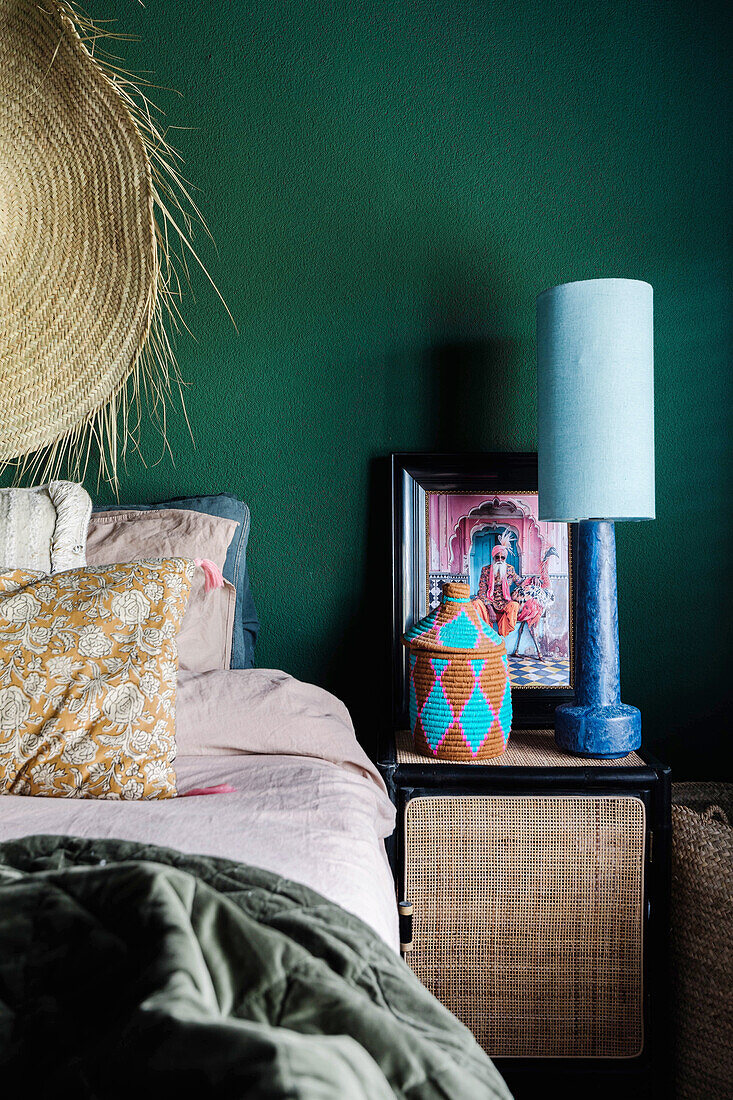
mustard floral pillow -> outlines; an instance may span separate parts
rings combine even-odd
[[[175,796],[175,704],[177,665],[176,637],[187,603],[195,563],[186,559],[168,559],[73,570],[48,576],[21,570],[0,574],[0,793],[112,799],[149,799]]]

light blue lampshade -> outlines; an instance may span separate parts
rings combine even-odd
[[[539,482],[539,519],[554,521],[653,519],[655,515],[653,380],[653,290],[648,283],[626,279],[599,279],[562,284],[544,292],[537,299]]]

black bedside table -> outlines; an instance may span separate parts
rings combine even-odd
[[[404,957],[416,974],[469,1028],[498,1065],[519,1100],[561,1087],[565,1097],[603,1098],[668,1096],[670,1051],[667,1026],[667,951],[670,813],[670,772],[645,753],[633,753],[621,760],[593,761],[568,755],[556,748],[551,730],[514,731],[504,756],[478,765],[436,761],[414,754],[409,733],[386,736],[378,764],[397,809],[397,827],[388,849],[399,897],[413,904],[412,947]]]

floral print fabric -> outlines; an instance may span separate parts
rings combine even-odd
[[[195,563],[177,558],[75,570],[48,576],[21,570],[0,574],[0,793],[114,799],[149,799],[175,796],[175,705],[177,666],[176,637],[187,603]]]

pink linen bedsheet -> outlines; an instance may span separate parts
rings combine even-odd
[[[178,758],[176,764],[179,792],[226,783],[235,787],[234,793],[140,802],[0,796],[0,840],[42,833],[137,840],[195,853],[220,856],[258,866],[307,885],[363,919],[396,949],[398,944],[395,893],[382,842],[394,827],[394,811],[377,770],[357,743],[346,708],[329,693],[276,671],[258,669],[179,674],[177,713]]]

